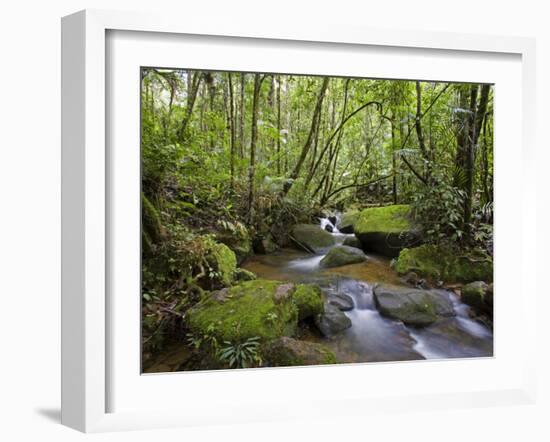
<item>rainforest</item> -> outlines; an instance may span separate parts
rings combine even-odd
[[[489,357],[493,356],[493,113],[494,87],[489,84],[452,83],[417,80],[392,80],[248,72],[230,72],[141,67],[141,325],[143,373],[458,358]]]

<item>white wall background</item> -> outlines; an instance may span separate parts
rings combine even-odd
[[[193,14],[215,14],[229,20],[236,15],[254,20],[330,23],[345,23],[378,27],[532,36],[538,38],[538,158],[539,200],[547,200],[549,155],[545,135],[546,122],[550,121],[548,85],[550,78],[550,33],[545,2],[532,0],[509,2],[470,0],[402,0],[382,1],[364,0],[314,1],[280,0],[272,2],[237,0],[168,1],[118,0],[59,0],[53,1],[7,0],[0,10],[0,385],[0,439],[7,441],[32,440],[78,441],[91,436],[94,440],[113,441],[164,439],[196,441],[301,440],[442,440],[446,442],[470,440],[549,440],[550,392],[549,325],[544,313],[550,311],[549,295],[541,283],[546,264],[543,251],[549,247],[545,226],[550,225],[548,210],[539,210],[539,256],[532,259],[539,269],[540,306],[533,306],[533,314],[539,311],[540,385],[540,397],[538,405],[444,412],[372,416],[359,421],[294,422],[151,432],[122,433],[85,436],[59,425],[60,285],[60,17],[86,7],[134,10],[152,10],[181,15],[182,21],[193,20]]]

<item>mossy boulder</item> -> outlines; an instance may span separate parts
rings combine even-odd
[[[411,220],[410,209],[409,205],[391,205],[389,206],[370,208],[365,209],[360,212],[354,224],[354,230],[356,237],[360,240],[364,250],[376,252],[389,257],[397,257],[403,248],[413,246],[421,243],[421,236],[418,229],[414,225]]]
[[[214,336],[218,341],[241,342],[249,338],[258,337],[263,341],[273,340],[283,336],[292,336],[296,331],[298,320],[298,309],[293,301],[292,296],[296,287],[292,284],[287,284],[276,281],[258,279],[253,281],[247,281],[232,287],[210,293],[187,313],[188,325],[193,334],[200,336],[207,334]]]
[[[354,236],[348,236],[350,237],[345,238],[343,242],[344,247],[345,246],[354,247],[360,249],[362,249],[362,245],[358,238]]]
[[[318,286],[309,284],[302,284],[297,286],[292,296],[293,301],[298,310],[298,319],[302,320],[324,313],[324,307],[323,298],[321,290]]]
[[[488,312],[492,311],[492,286],[489,290],[489,285],[482,281],[476,281],[463,286],[461,292],[461,299],[464,303],[469,305],[480,311]]]
[[[237,268],[234,274],[234,281],[237,282],[249,281],[257,279],[257,276],[252,272],[248,270],[241,268]]]
[[[333,352],[325,346],[321,344],[298,340],[287,337],[283,337],[269,343],[263,348],[262,353],[266,362],[271,366],[292,366],[315,365],[333,364],[337,363],[336,358]]]
[[[337,267],[345,265],[358,263],[365,262],[367,259],[363,251],[357,248],[341,245],[342,246],[337,246],[331,249],[327,254],[320,262],[320,266],[323,268],[328,268]]]
[[[200,280],[205,281],[208,289],[215,289],[225,287],[231,285],[233,282],[237,266],[237,261],[235,253],[227,246],[225,244],[213,242],[205,256],[209,267],[205,276]]]
[[[315,317],[315,324],[323,336],[327,337],[329,338],[338,334],[351,327],[352,323],[348,316],[335,306],[330,304],[326,304],[323,313]]]
[[[492,281],[493,277],[493,266],[492,261],[487,255],[479,254],[458,252],[439,246],[425,244],[421,246],[412,248],[406,248],[401,251],[395,265],[395,269],[400,275],[405,275],[410,272],[414,272],[422,277],[449,282],[455,282]]]
[[[401,320],[404,324],[415,326],[426,326],[431,324],[441,317],[447,317],[455,315],[451,300],[446,292],[442,290],[421,290],[401,287],[377,285],[373,291],[376,306],[382,315],[395,319]]]
[[[247,257],[251,255],[253,250],[252,245],[252,241],[247,229],[241,225],[235,225],[231,223],[221,223],[224,227],[220,232],[216,233],[216,237],[217,241],[226,245],[234,252],[237,259],[238,264],[241,264]]]
[[[337,226],[339,231],[343,233],[349,234],[354,233],[354,223],[358,220],[360,212],[359,210],[352,210],[344,213],[341,218]]]
[[[312,252],[322,252],[335,244],[335,237],[323,229],[321,229],[319,225],[309,224],[297,224],[292,227],[290,234],[293,241],[298,245],[301,250],[305,249]]]

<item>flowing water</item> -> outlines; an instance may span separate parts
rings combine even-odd
[[[439,320],[428,327],[418,328],[406,326],[402,322],[384,317],[377,311],[373,298],[373,288],[376,283],[382,283],[407,286],[391,268],[389,260],[380,256],[367,254],[368,262],[329,269],[321,269],[319,263],[329,250],[321,254],[308,254],[293,250],[284,249],[270,255],[257,255],[247,261],[243,267],[255,273],[261,278],[302,283],[314,283],[319,285],[326,297],[340,292],[353,298],[354,308],[344,313],[352,320],[352,326],[338,335],[328,340],[310,332],[301,338],[324,343],[332,349],[340,362],[369,362],[493,356],[493,336],[488,328],[470,318],[468,306],[460,302],[459,298],[452,292],[447,292],[457,316]],[[320,229],[330,225],[337,245],[342,244],[346,237],[354,235],[342,234],[326,217],[320,220]]]

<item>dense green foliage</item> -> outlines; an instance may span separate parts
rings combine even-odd
[[[143,345],[147,354],[163,344],[165,336],[185,336],[193,326],[190,312],[207,302],[209,293],[255,277],[236,267],[253,253],[269,253],[294,241],[310,251],[332,245],[334,240],[323,231],[307,232],[309,244],[298,238],[326,208],[349,211],[344,221],[370,232],[378,226],[399,233],[412,224],[422,232],[424,242],[457,256],[475,254],[489,260],[492,253],[493,169],[493,89],[488,85],[386,80],[143,68],[141,100]],[[281,322],[269,326],[269,313],[291,317],[295,328],[296,308],[292,304],[284,311],[270,301],[262,307],[251,300],[245,309],[256,309],[264,327],[258,332],[247,331],[244,323],[236,334],[232,324],[212,321],[212,330],[202,330],[203,336],[190,335],[193,342],[210,342],[222,325],[225,331],[216,342],[216,353],[230,366],[253,365],[259,361],[256,339],[273,332]],[[239,311],[225,312],[227,320],[238,320]],[[414,268],[407,256],[398,263],[404,268]],[[265,282],[252,281],[241,283],[238,290]],[[316,312],[322,307],[316,297],[311,297]]]

